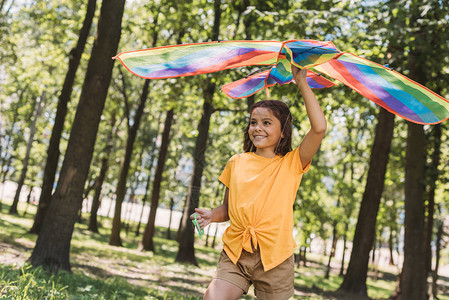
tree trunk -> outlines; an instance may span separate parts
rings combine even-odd
[[[426,139],[423,125],[408,122],[408,131],[405,164],[405,216],[404,225],[405,229],[404,248],[404,260],[402,272],[402,280],[400,286],[400,299],[415,300],[427,299],[427,283],[425,239],[425,217],[424,192],[425,187],[424,178],[424,174],[426,163]],[[424,50],[423,43],[427,44],[429,37],[426,29],[417,21],[422,18],[420,8],[421,4],[417,1],[412,2],[409,10],[410,18],[410,26],[415,29],[413,32],[414,40],[411,44],[408,59],[409,74],[410,78],[425,85],[427,81],[426,77],[427,71],[424,65],[428,57]]]
[[[156,150],[156,141],[159,133],[161,122],[160,123],[161,118],[161,114],[159,114],[159,116],[156,121],[157,125],[156,135],[150,151],[150,162],[148,166],[148,171],[149,171],[147,180],[146,184],[145,193],[142,202],[142,208],[138,224],[136,230],[135,235],[138,236],[140,235],[140,228],[142,221],[144,211],[147,198],[150,188],[152,174],[153,164],[155,158]]]
[[[341,266],[339,276],[342,277],[344,276],[345,262],[345,256],[347,248],[347,233],[349,225],[349,221],[346,221],[345,224],[345,229],[343,239],[343,251],[342,255]]]
[[[378,265],[376,262],[376,252],[379,258],[380,254],[380,243],[378,239],[379,237],[376,235],[374,242],[372,254],[372,263],[373,275],[373,279],[377,281],[378,279]]]
[[[390,233],[389,231],[389,248],[390,258],[389,265],[394,265],[393,252],[393,231],[391,227],[389,229]]]
[[[208,247],[209,243],[210,232],[211,226],[208,226],[208,228],[205,238],[205,247]]]
[[[423,198],[424,187],[423,176],[425,165],[425,136],[423,126],[408,122],[408,129],[405,171],[405,233],[404,262],[402,272],[401,292],[400,299],[415,300],[422,300],[426,299],[426,281],[427,275],[426,270],[425,249],[424,222],[425,210]]]
[[[59,148],[62,132],[64,128],[64,123],[67,110],[67,106],[70,101],[77,70],[90,30],[96,7],[96,0],[89,0],[86,9],[86,13],[77,43],[76,47],[72,49],[69,55],[69,64],[68,69],[58,101],[57,109],[51,136],[47,152],[47,156],[46,165],[44,171],[40,197],[37,210],[32,228],[30,229],[30,233],[38,233],[41,226],[50,202],[57,168],[60,154]]]
[[[116,54],[121,32],[121,22],[124,8],[125,0],[103,0],[98,25],[98,34],[93,47],[79,101],[57,187],[43,223],[34,249],[30,259],[33,266],[41,265],[53,271],[61,269],[70,270],[70,263],[69,256],[71,239],[79,208],[81,206],[83,190],[93,153],[95,141],[102,112],[104,106],[111,77],[114,60],[110,59]]]
[[[136,237],[140,235],[140,228],[142,221],[144,211],[147,197],[147,193],[148,194],[151,181],[151,174],[148,174],[148,176],[146,184],[145,193],[142,200],[142,206],[141,210],[138,224],[136,228],[135,235]]]
[[[330,272],[331,266],[331,261],[332,259],[335,255],[336,246],[337,242],[337,223],[338,222],[334,221],[333,226],[333,236],[331,248],[329,255],[328,263],[327,268],[325,275],[325,279],[329,279]],[[337,206],[338,208],[338,205]]]
[[[303,266],[306,267],[307,267],[307,256],[306,258],[307,252],[307,247],[303,246],[300,250],[302,250],[302,254],[301,257],[303,262]]]
[[[155,174],[152,191],[151,201],[151,205],[148,222],[145,229],[142,242],[142,249],[145,250],[154,252],[154,247],[153,238],[155,229],[155,225],[156,211],[157,211],[160,194],[160,189],[162,181],[166,158],[168,150],[170,133],[174,115],[174,109],[170,109],[167,113],[164,125],[164,130],[162,136],[162,140],[159,153],[158,161]]]
[[[209,129],[210,118],[214,110],[212,103],[212,100],[215,89],[215,85],[208,79],[208,89],[209,93],[205,91],[205,100],[204,100],[202,116],[198,128],[198,134],[195,147],[194,156],[194,169],[191,183],[189,189],[183,214],[183,218],[180,233],[180,237],[178,253],[176,259],[177,262],[185,262],[197,265],[197,264],[194,252],[194,229],[191,225],[190,215],[194,213],[194,208],[198,207],[201,185],[201,180],[205,162],[205,152],[207,145],[207,141]]]
[[[102,160],[102,162],[99,176],[96,180],[95,185],[95,192],[94,196],[92,200],[92,204],[90,212],[88,227],[88,230],[95,233],[99,233],[98,228],[98,219],[97,221],[98,214],[98,210],[100,206],[101,194],[102,187],[106,174],[108,167],[108,158],[104,157]]]
[[[217,234],[218,232],[218,226],[216,223],[215,231],[212,242],[211,246],[214,250],[215,247]]]
[[[112,207],[114,200],[115,202],[115,198],[114,196],[116,195],[112,195],[110,198],[108,209],[107,214],[106,216],[109,217],[111,216]]]
[[[166,237],[169,241],[171,238],[171,226],[173,213],[174,203],[175,205],[174,200],[172,196],[170,199],[170,210],[169,221],[166,234]]]
[[[86,186],[83,193],[83,197],[86,199],[87,199],[90,193],[94,188],[95,186],[94,173],[90,168],[90,171],[92,171],[88,177],[88,178],[86,181]]]
[[[116,203],[111,234],[110,237],[109,244],[111,245],[122,246],[120,237],[121,225],[121,207],[126,191],[126,183],[134,142],[143,112],[145,101],[147,100],[149,84],[150,80],[146,79],[144,84],[138,108],[134,117],[134,123],[128,133],[128,138],[125,152],[120,171],[120,175],[116,190]],[[153,37],[152,46],[155,46],[157,42],[158,32],[156,28],[155,28],[158,22],[158,13],[153,22],[154,27],[153,30]],[[130,121],[128,118],[128,125]]]
[[[176,259],[177,262],[185,262],[197,265],[194,247],[194,229],[191,225],[190,216],[198,205],[201,186],[201,180],[205,162],[205,151],[207,146],[207,142],[211,115],[214,111],[213,102],[213,97],[216,88],[215,83],[212,82],[211,77],[208,77],[203,90],[204,100],[201,119],[198,126],[198,135],[196,141],[194,153],[194,170],[187,197],[183,214],[179,238],[179,247]],[[221,9],[221,0],[214,0],[214,22],[212,34],[212,40],[218,40],[219,32],[219,28],[222,10]]]
[[[435,259],[436,257],[435,267],[433,271],[432,280],[432,294],[435,299],[437,299],[438,289],[438,283],[437,285],[438,278],[439,266],[441,251],[442,241],[444,232],[443,230],[444,222],[440,221],[438,226],[436,238],[436,248]]]
[[[83,199],[80,207],[78,211],[78,216],[77,223],[82,224],[82,214],[83,204],[84,206],[86,202],[87,204],[88,199],[83,197]],[[87,205],[86,206],[87,208]]]
[[[126,212],[125,214],[124,223],[125,235],[128,236],[131,219],[132,214],[134,206],[133,204],[135,201],[135,190],[133,189],[132,188],[131,193],[127,202]]]
[[[434,215],[435,207],[435,197],[436,183],[438,179],[438,167],[440,163],[441,145],[441,138],[442,134],[441,129],[441,124],[437,124],[433,126],[432,139],[433,137],[433,147],[432,162],[430,167],[429,186],[428,200],[427,209],[427,213],[426,230],[425,239],[426,243],[425,248],[426,266],[427,274],[431,273],[432,251],[432,245],[431,247],[433,232]]]
[[[120,235],[121,227],[121,215],[122,205],[126,192],[127,179],[133,151],[134,145],[141,119],[148,96],[149,84],[150,80],[145,80],[138,106],[133,119],[134,121],[133,125],[129,128],[125,152],[121,165],[119,178],[116,189],[116,203],[111,233],[109,241],[109,245],[122,246]]]
[[[111,129],[108,134],[104,151],[99,175],[96,180],[94,186],[95,191],[90,212],[90,216],[89,221],[88,230],[98,234],[98,227],[97,216],[98,210],[100,206],[100,200],[102,188],[107,172],[109,168],[109,162],[110,156],[112,152],[113,146],[113,138],[115,134],[118,127],[115,126],[116,121],[115,114],[112,114],[110,125]]]
[[[34,140],[34,136],[37,130],[36,126],[37,120],[40,116],[42,112],[43,106],[45,106],[46,96],[45,92],[43,92],[39,99],[36,103],[34,110],[34,114],[33,119],[31,123],[29,136],[27,144],[26,152],[25,156],[23,160],[23,164],[20,177],[19,178],[18,186],[15,195],[14,199],[9,211],[10,214],[18,214],[17,208],[21,191],[25,181],[26,175],[28,168],[31,151],[32,145]]]
[[[181,230],[183,225],[184,213],[181,216],[181,217],[178,228],[176,236],[176,240],[179,244],[181,237],[181,232],[182,232]],[[186,201],[185,199],[186,202],[187,200],[189,191],[187,191]]]
[[[33,186],[30,185],[29,190],[26,201],[26,205],[25,210],[23,214],[23,217],[26,217],[28,211],[29,205],[31,201],[31,197],[33,190]]]
[[[366,185],[361,204],[353,242],[353,247],[350,260],[347,271],[342,284],[339,290],[367,297],[367,292],[366,281],[368,268],[369,254],[373,246],[377,215],[384,185],[385,174],[387,166],[394,126],[394,115],[382,108],[380,108],[374,141],[371,154],[370,163]]]
[[[374,271],[375,258],[376,252],[376,233],[375,233],[373,245],[371,253],[372,254],[371,257],[371,264]]]
[[[31,185],[30,184],[29,191],[27,196],[26,203],[28,203],[28,205],[31,201],[31,197],[33,190],[34,187]]]

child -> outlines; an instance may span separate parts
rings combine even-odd
[[[253,283],[256,296],[261,299],[287,299],[294,295],[294,263],[293,252],[296,245],[293,238],[293,203],[303,174],[308,171],[310,163],[324,136],[327,124],[323,113],[315,97],[306,80],[306,71],[292,66],[292,70],[295,81],[303,97],[311,127],[299,147],[291,152],[292,119],[288,108],[282,101],[270,100],[255,103],[250,109],[250,121],[244,133],[244,153],[233,156],[227,164],[219,179],[226,187],[223,204],[211,211],[204,209],[195,208],[199,225],[203,228],[212,222],[231,221],[223,236],[224,248],[221,255],[214,278],[211,282],[203,299],[238,299]]]

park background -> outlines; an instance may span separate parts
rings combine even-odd
[[[191,77],[162,80],[145,80],[132,75],[111,58],[119,52],[167,45],[224,40],[273,40],[304,39],[331,40],[340,50],[356,54],[394,69],[449,99],[449,3],[440,0],[346,1],[311,1],[199,0],[185,1],[65,0],[53,1],[1,0],[0,5],[0,145],[1,149],[0,200],[0,293],[1,297],[33,299],[98,298],[102,299],[127,298],[187,299],[201,297],[213,273],[220,251],[220,236],[225,225],[206,227],[206,237],[198,238],[188,217],[196,206],[212,208],[222,203],[224,188],[217,180],[229,157],[242,151],[243,133],[250,104],[267,98],[264,93],[240,100],[229,99],[220,90],[221,86],[252,73],[254,68],[244,68]],[[430,298],[449,299],[448,219],[449,155],[447,122],[435,125],[416,125],[394,116],[343,85],[314,91],[328,121],[328,131],[308,173],[304,177],[294,205],[296,250],[295,299],[349,299],[366,298],[425,299]],[[271,89],[271,98],[285,101],[291,109],[294,121],[293,146],[297,146],[308,129],[306,112],[294,84]]]

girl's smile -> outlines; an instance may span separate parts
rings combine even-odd
[[[276,147],[282,137],[281,126],[279,119],[275,117],[270,108],[258,107],[252,111],[250,118],[250,125],[248,131],[249,136],[252,142],[256,148],[256,154],[267,157],[274,157]]]

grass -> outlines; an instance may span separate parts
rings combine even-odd
[[[141,237],[135,237],[134,231],[127,236],[122,232],[122,241],[124,248],[107,245],[112,220],[100,217],[102,225],[98,234],[88,231],[86,224],[76,224],[71,243],[71,259],[72,273],[66,272],[51,274],[40,268],[33,268],[25,262],[31,255],[37,236],[27,232],[31,228],[36,207],[31,205],[27,207],[28,212],[25,217],[21,215],[17,216],[7,214],[9,206],[3,202],[3,209],[0,216],[0,297],[11,299],[175,299],[200,299],[212,276],[219,256],[219,250],[198,246],[196,250],[196,257],[200,267],[175,262],[178,246],[176,241],[164,239],[166,228],[156,228],[156,234],[154,238],[155,252],[144,252],[137,250]],[[25,204],[19,203],[20,215],[25,209]],[[137,224],[131,224],[131,228],[135,228]],[[177,233],[172,232],[172,237]]]
[[[6,213],[8,205],[3,202],[3,210],[0,215],[0,297],[11,299],[180,299],[201,299],[204,292],[214,272],[220,251],[219,246],[215,249],[203,246],[205,238],[196,241],[195,251],[199,267],[174,262],[179,247],[176,241],[165,239],[165,228],[157,228],[154,240],[156,252],[144,252],[137,250],[141,237],[135,237],[134,232],[126,236],[122,233],[123,248],[107,245],[111,226],[111,219],[101,218],[100,234],[89,232],[86,224],[76,224],[71,245],[71,260],[72,272],[48,273],[41,268],[34,268],[26,263],[34,246],[36,236],[27,232],[31,227],[36,206],[28,205],[26,216],[12,216]],[[337,270],[331,272],[329,279],[324,279],[326,258],[315,254],[310,254],[308,267],[297,267],[295,271],[295,299],[355,299],[335,292],[343,280],[336,274]],[[396,283],[395,274],[382,271],[378,280],[368,279],[368,295],[374,299],[386,299],[393,293]],[[251,289],[249,294],[243,299],[254,299],[254,293]],[[25,211],[25,204],[19,203],[19,212]],[[449,300],[449,297],[442,296],[438,299]],[[131,228],[135,228],[135,224],[131,224]]]
[[[69,298],[84,299],[93,299],[91,298],[103,299],[144,298],[148,292],[141,287],[135,286],[130,284],[125,280],[119,277],[111,277],[103,280],[95,279],[78,272],[71,273],[62,271],[57,274],[51,274],[40,268],[33,268],[28,265],[19,269],[12,268],[10,265],[2,265],[0,268],[0,295],[15,299],[65,299]]]

